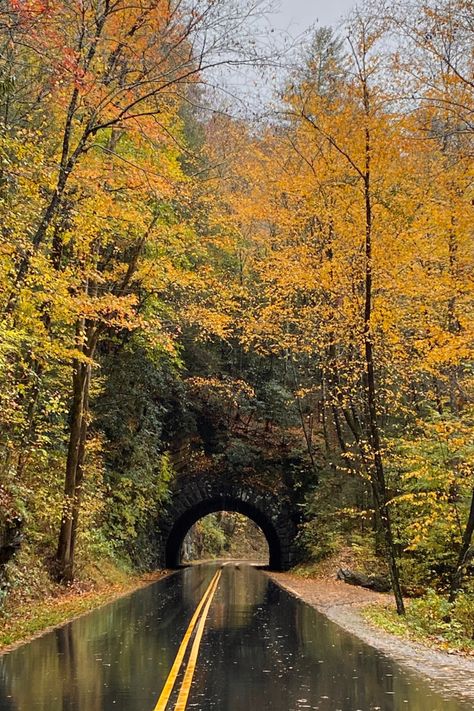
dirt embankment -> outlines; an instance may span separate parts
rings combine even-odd
[[[370,604],[385,604],[392,599],[389,595],[374,592],[347,584],[329,577],[318,577],[306,579],[290,573],[267,573],[272,580],[298,598],[313,606],[347,631],[353,634],[398,662],[425,676],[446,692],[457,696],[462,695],[474,701],[474,660],[461,654],[444,652],[431,649],[421,644],[395,636],[373,626],[363,618],[360,610]]]

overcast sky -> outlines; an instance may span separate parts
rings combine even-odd
[[[356,4],[356,0],[280,0],[281,12],[275,15],[274,21],[276,27],[289,30],[292,34],[302,32],[312,24],[317,22],[320,25],[333,25],[337,24],[338,19]]]
[[[296,49],[303,40],[302,36],[311,26],[337,26],[342,16],[357,4],[358,0],[273,0],[275,7],[280,10],[266,16],[263,22],[264,34],[268,25],[276,31],[271,40],[273,48],[279,46]],[[281,81],[284,70],[274,71],[270,69],[267,74],[262,75],[251,68],[233,67],[224,70],[215,83],[230,93],[229,103],[233,110],[241,110],[259,113],[259,107],[265,107],[271,99],[274,91]],[[283,63],[292,56],[291,53],[281,55]],[[242,103],[237,105],[232,99],[241,97]]]

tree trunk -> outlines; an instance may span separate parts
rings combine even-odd
[[[404,603],[400,583],[398,565],[395,549],[389,509],[387,503],[387,497],[384,466],[381,451],[381,442],[377,417],[377,396],[375,380],[372,323],[372,300],[373,296],[372,269],[372,231],[373,225],[371,183],[371,138],[370,129],[367,122],[365,129],[365,157],[364,180],[365,214],[365,289],[364,322],[365,384],[365,392],[368,420],[368,431],[373,465],[370,469],[375,506],[379,516],[384,538],[387,560],[393,592],[395,597],[397,612],[401,615],[405,613]],[[370,116],[370,99],[365,76],[363,85],[364,97],[364,106],[367,120]]]
[[[460,588],[463,576],[463,570],[466,563],[472,540],[474,533],[474,487],[473,489],[471,499],[471,503],[468,518],[464,532],[458,558],[457,564],[452,578],[450,590],[450,601],[453,602]]]
[[[72,573],[73,573],[74,559],[79,517],[82,498],[82,493],[84,474],[84,465],[89,419],[89,395],[91,375],[91,365],[87,364],[86,382],[84,390],[84,406],[77,461],[75,494],[71,513],[72,517],[72,525],[70,545],[70,556]]]
[[[74,553],[78,519],[79,515],[84,461],[88,424],[89,402],[89,393],[91,377],[91,362],[95,353],[100,327],[90,322],[86,324],[83,318],[76,324],[76,338],[77,346],[84,355],[84,361],[75,359],[73,365],[71,419],[65,477],[63,514],[60,528],[56,558],[58,579],[66,582],[72,580],[74,565]]]
[[[312,432],[308,429],[303,411],[300,397],[296,394],[296,399],[301,426],[306,445],[307,451],[310,458],[312,468],[316,483],[319,478],[312,443]],[[290,360],[295,390],[297,389],[298,382],[296,370],[294,362]]]
[[[64,494],[65,500],[58,542],[57,555],[57,578],[62,581],[70,581],[73,576],[74,554],[73,539],[74,517],[77,525],[77,511],[79,503],[77,499],[77,485],[78,469],[81,464],[81,460],[85,438],[85,429],[87,425],[87,411],[89,379],[88,372],[89,368],[83,363],[76,360],[74,364],[73,381],[73,400],[71,410],[71,420],[65,478]]]
[[[80,510],[83,479],[84,475],[84,464],[89,416],[89,396],[91,377],[91,364],[95,354],[98,341],[105,327],[103,323],[81,320],[76,325],[76,338],[77,348],[84,354],[84,361],[75,360],[73,364],[73,394],[71,412],[71,420],[64,490],[65,500],[59,535],[56,558],[58,579],[66,582],[72,580],[74,571],[74,556]],[[147,240],[157,221],[157,215],[152,220],[144,236],[138,241],[130,259],[126,274],[114,291],[119,296],[123,296],[135,273],[140,255]],[[97,296],[97,285],[86,282],[85,294]]]

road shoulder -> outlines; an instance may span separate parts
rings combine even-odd
[[[0,656],[12,651],[18,647],[95,610],[156,582],[173,573],[173,571],[162,570],[140,576],[132,576],[120,584],[104,584],[98,589],[84,590],[66,587],[42,600],[29,601],[6,613],[0,614]]]
[[[267,572],[266,574],[278,585],[293,595],[315,608],[341,627],[398,662],[416,672],[422,674],[437,686],[450,695],[463,696],[474,700],[474,660],[461,654],[448,653],[428,648],[423,645],[388,633],[375,627],[363,618],[361,610],[369,604],[386,604],[391,598],[387,595],[348,585],[341,581],[326,577],[306,579],[290,573],[281,573]]]

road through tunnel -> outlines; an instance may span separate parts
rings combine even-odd
[[[217,478],[211,480],[198,477],[181,477],[176,484],[165,515],[159,522],[159,533],[162,564],[168,568],[175,568],[180,565],[183,542],[188,532],[198,520],[211,513],[226,511],[240,513],[252,520],[262,531],[268,544],[269,560],[269,567],[274,570],[286,570],[294,563],[293,545],[296,531],[291,515],[291,511],[283,496],[278,496],[271,491],[253,487],[248,485],[224,484]]]

